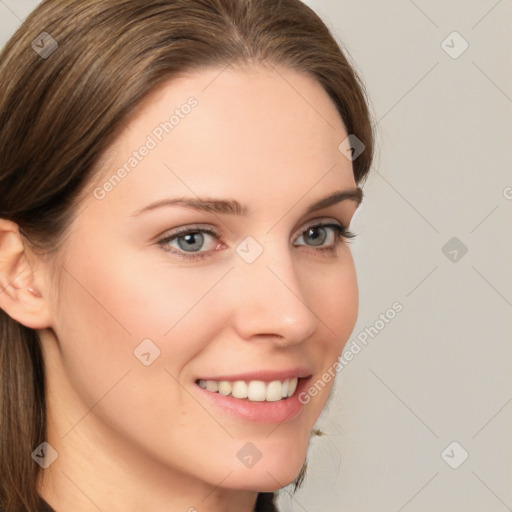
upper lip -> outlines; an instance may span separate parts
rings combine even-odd
[[[269,369],[228,375],[203,376],[199,378],[202,380],[227,381],[247,381],[258,380],[266,382],[270,382],[278,380],[283,381],[290,378],[303,378],[311,376],[312,372],[307,367],[299,366],[300,367],[278,370],[273,370]]]

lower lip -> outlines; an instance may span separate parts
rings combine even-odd
[[[223,396],[218,393],[208,391],[197,384],[194,384],[195,388],[209,401],[229,414],[234,415],[242,419],[253,423],[270,424],[278,424],[293,420],[300,414],[304,406],[298,399],[299,394],[306,389],[311,377],[307,378],[300,378],[294,394],[290,397],[277,401],[272,402],[266,401],[250,401],[247,399],[238,399],[231,396]]]

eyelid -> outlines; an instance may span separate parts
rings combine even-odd
[[[156,238],[158,244],[163,244],[163,242],[169,242],[175,239],[190,233],[196,233],[196,232],[208,234],[217,239],[219,239],[222,237],[222,233],[216,228],[210,225],[189,225],[178,228],[169,232],[166,232],[162,235]]]
[[[215,227],[209,224],[192,224],[177,228],[156,237],[158,239],[169,238],[196,231],[206,232],[219,238],[222,236],[222,232]],[[302,227],[295,232],[294,238],[303,234],[308,229],[316,226],[320,224],[333,223],[337,224],[348,231],[348,226],[342,222],[331,217],[319,217],[306,222]]]
[[[337,224],[341,227],[346,228],[345,224],[336,219],[327,217],[322,217],[320,218],[313,219],[305,223],[296,233],[297,235],[301,235],[308,229],[316,226],[320,224]]]
[[[158,237],[166,236],[164,237],[170,237],[182,234],[183,233],[198,231],[203,231],[211,233],[215,233],[216,236],[221,236],[222,234],[220,230],[214,226],[210,224],[189,224],[191,225],[186,225],[169,230],[166,231]]]

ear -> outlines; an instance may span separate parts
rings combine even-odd
[[[4,310],[9,316],[27,327],[35,329],[43,329],[51,326],[51,318],[48,300],[48,294],[45,288],[45,268],[42,261],[32,252],[24,241],[16,223],[0,218],[0,309]]]

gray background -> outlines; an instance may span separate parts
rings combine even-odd
[[[310,468],[303,488],[292,496],[290,487],[281,492],[279,503],[282,511],[364,512],[501,512],[512,510],[512,277],[512,149],[512,69],[512,0],[423,0],[359,1],[311,0],[307,3],[319,13],[349,53],[369,90],[376,123],[378,150],[373,170],[364,188],[365,200],[351,227],[358,235],[352,245],[360,287],[360,314],[348,346],[398,300],[404,309],[378,331],[340,372],[332,398],[318,425],[328,435],[312,440],[308,458]],[[34,0],[0,0],[0,45],[4,44],[26,15],[39,3]]]

